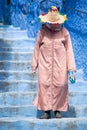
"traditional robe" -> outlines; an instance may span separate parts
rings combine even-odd
[[[67,111],[68,109],[68,71],[76,71],[75,61],[74,56],[72,45],[69,33],[65,27],[61,27],[63,28],[58,32],[53,31],[49,30],[46,26],[43,26],[39,31],[32,59],[32,70],[35,71],[38,67],[38,90],[37,95],[35,99],[34,104],[40,110],[45,110],[43,111],[49,110],[53,110],[53,111],[57,110],[62,111]]]

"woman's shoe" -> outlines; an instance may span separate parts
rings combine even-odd
[[[57,118],[61,118],[62,116],[60,113],[60,111],[56,111],[54,112],[55,114],[56,119]]]
[[[50,111],[45,111],[44,114],[39,118],[42,119],[50,119],[51,118]]]

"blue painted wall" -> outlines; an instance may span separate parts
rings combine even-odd
[[[4,21],[3,20],[3,6],[2,8],[3,3],[2,2],[4,1],[0,0],[0,22]]]
[[[86,47],[87,39],[87,14],[79,12],[73,10],[63,9],[63,11],[67,14],[68,18],[68,23],[67,21],[66,26],[68,29],[70,31],[73,44],[75,55],[77,67],[78,69],[81,68],[83,69],[84,75],[83,75],[85,80],[86,78],[87,80],[87,45]],[[66,0],[65,2],[65,6],[69,6],[69,7],[77,9],[82,11],[87,12],[87,1],[83,0]]]
[[[48,2],[48,0],[40,4],[41,0],[11,0],[11,2],[8,6],[6,3],[6,0],[4,0],[4,8],[3,6],[4,12],[3,16],[4,18],[4,23],[7,24],[12,24],[15,26],[21,27],[21,29],[27,29],[29,37],[36,37],[38,30],[39,29],[41,25],[38,21],[38,17],[40,13],[45,12],[47,12],[48,8],[52,5],[58,5],[54,3]],[[70,31],[71,36],[74,50],[75,54],[76,63],[77,65],[77,69],[83,69],[84,75],[84,79],[87,79],[87,45],[86,47],[87,39],[87,14],[81,13],[74,10],[70,10],[62,7],[62,0],[56,0],[54,1],[60,4],[60,9],[63,13],[67,14],[68,20],[69,21],[65,23],[66,28]],[[86,12],[87,8],[87,1],[85,0],[65,0],[65,4],[63,5],[70,7],[70,8],[74,8]],[[2,15],[2,13],[0,13],[0,18]]]

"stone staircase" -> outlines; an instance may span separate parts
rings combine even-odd
[[[36,95],[37,87],[37,74],[33,77],[31,70],[31,61],[33,49],[34,49],[35,39],[29,38],[28,39],[26,30],[20,30],[20,28],[16,28],[9,26],[1,26],[0,31],[0,130],[40,130],[70,130],[87,130],[87,82],[83,80],[83,74],[82,70],[78,70],[77,73],[77,77],[76,84],[73,85],[69,83],[69,111],[65,113],[63,112],[61,113],[63,117],[62,119],[55,119],[53,114],[53,118],[48,120],[41,120],[39,119],[40,115],[44,112],[38,110],[34,107],[32,103]]]

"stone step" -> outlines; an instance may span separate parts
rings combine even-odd
[[[26,71],[0,71],[0,80],[36,80],[37,78],[37,74],[32,74],[32,72]]]
[[[25,60],[27,59],[21,60],[6,60],[2,59],[1,61],[0,59],[0,70],[3,70],[1,71],[5,70],[9,71],[7,70],[12,71],[29,71],[27,72],[32,71],[31,64],[31,60]],[[79,81],[80,83],[80,79],[82,82],[83,76],[83,71],[81,70],[77,70],[76,75],[76,81]],[[32,54],[31,53],[31,55],[32,55]],[[32,57],[31,58],[32,60]],[[84,81],[83,80],[83,82],[84,82]]]
[[[38,86],[38,84],[37,80],[32,80],[34,79],[30,80],[26,79],[28,80],[20,80],[16,79],[18,80],[3,80],[5,81],[1,80],[0,81],[0,93],[7,92],[13,92],[11,91],[18,92],[25,92],[36,91]],[[87,82],[83,81],[85,82],[81,81],[79,82],[77,82],[74,84],[69,83],[69,91],[71,92],[73,92],[78,91],[76,92],[81,91],[87,91]]]
[[[35,97],[36,93],[37,92],[20,92],[22,93],[16,92],[8,92],[4,93],[0,93],[0,105],[31,105]]]
[[[2,27],[2,31],[0,28],[0,39],[9,40],[23,40],[21,39],[25,40],[23,39],[27,40],[28,38],[27,30],[21,30],[15,29],[17,30],[10,28],[6,29],[8,28],[3,29]]]
[[[20,47],[22,48],[18,47],[9,47],[11,48],[7,47],[2,47],[0,48],[0,52],[33,52],[34,48],[33,46],[28,46],[30,47],[22,47],[24,48]]]
[[[50,130],[48,129],[53,130],[87,130],[87,117],[73,118],[68,118],[54,119],[56,118],[47,120],[45,119],[43,120],[32,117],[16,117],[10,118],[6,117],[8,118],[0,118],[0,129],[3,130],[20,130],[18,129],[23,130]]]
[[[16,71],[17,70],[22,71],[20,70],[27,71],[31,71],[31,60],[25,60],[27,59],[21,60],[6,60],[2,59],[1,61],[0,59],[0,70],[11,70]],[[79,79],[83,79],[83,72],[82,72],[79,70],[77,70],[76,77],[79,77]],[[32,55],[32,52],[28,53]],[[12,54],[14,54],[13,51]],[[22,51],[21,53],[23,54]],[[7,57],[6,56],[6,58],[7,58]],[[32,60],[32,57],[31,58]]]
[[[16,31],[21,30],[20,27],[15,27],[12,25],[8,25],[0,24],[0,30],[18,30]]]
[[[2,40],[4,39],[0,40],[0,48],[3,47],[11,48],[15,47],[18,48],[16,47],[20,48],[29,47],[27,48],[32,47],[34,47],[35,43],[35,39],[31,38],[27,38],[29,39],[21,39],[15,40],[17,39],[11,40],[13,39],[9,40]]]
[[[37,110],[37,108],[35,106],[31,105],[24,105],[26,106],[21,105],[19,106],[0,106],[0,111],[1,115],[0,113],[0,118],[3,117],[18,117],[19,116],[24,117],[22,116],[31,117],[35,117],[39,118],[43,113],[43,111]],[[69,110],[66,112],[61,112],[62,117],[69,117],[67,118],[72,117],[87,117],[87,105],[86,104],[84,105],[69,105]],[[51,116],[54,117],[55,116],[53,112],[51,110]]]
[[[32,71],[31,64],[31,60],[18,60],[20,61],[16,60],[0,60],[0,71],[9,71],[7,70],[12,71],[24,71],[28,72]],[[77,70],[76,75],[76,81],[78,84],[79,87],[80,83],[79,85],[80,81],[82,84],[82,81],[84,85],[84,82],[87,87],[87,82],[83,80],[83,74],[82,70]]]
[[[0,105],[32,105],[34,99],[36,95],[36,92],[32,92],[34,91],[30,92],[8,92],[0,93]],[[83,104],[87,104],[87,99],[86,101],[87,97],[87,91],[82,91],[84,92],[79,91],[77,92],[69,92],[69,103],[72,104],[79,104],[77,105]]]
[[[17,61],[19,60],[10,61],[12,60],[3,60],[1,61],[0,59],[0,70],[6,70],[19,71],[31,71],[31,61],[29,60],[24,61],[26,60],[24,60],[20,61],[22,60]]]
[[[37,81],[31,80],[6,80],[4,81],[0,80],[0,93],[7,92],[13,92],[11,91],[18,92],[25,92],[36,91],[37,89]]]
[[[0,52],[0,60],[3,60],[1,61],[6,60],[19,60],[17,61],[24,60],[31,60],[32,58],[32,52]]]
[[[11,25],[0,25],[0,31],[7,31],[5,32],[12,31],[21,31],[21,28],[19,27],[15,27]]]
[[[37,73],[33,75],[32,72],[31,66],[31,62],[26,62],[26,61],[22,63],[22,61],[18,62],[20,61],[4,61],[0,62],[0,84],[4,89],[6,83],[6,87],[8,84],[8,87],[12,85],[12,87],[15,81],[18,85],[20,84],[16,82],[21,82],[22,79],[24,82],[28,82],[28,80],[37,80]],[[77,70],[76,82],[75,84],[71,84],[69,81],[69,85],[72,90],[78,90],[78,89],[82,91],[87,90],[87,81],[83,80],[83,75],[79,75],[79,70]]]

